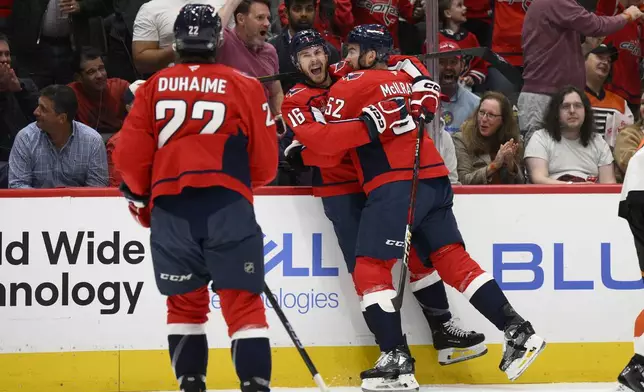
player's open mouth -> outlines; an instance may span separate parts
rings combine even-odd
[[[312,67],[310,70],[312,75],[317,76],[321,75],[322,71],[322,68],[318,66],[316,67]]]
[[[456,81],[456,77],[455,74],[451,74],[452,73],[448,74],[444,74],[443,77],[444,82],[449,83],[453,83]]]

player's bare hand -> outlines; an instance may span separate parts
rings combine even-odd
[[[16,75],[14,71],[9,65],[4,63],[0,63],[0,92],[16,92],[21,91],[20,82]]]
[[[628,15],[630,18],[630,20],[636,20],[642,17],[644,14],[637,6],[630,6],[622,13]]]
[[[59,1],[59,5],[60,11],[64,14],[72,14],[80,12],[80,5],[77,0],[61,0]]]
[[[469,87],[473,86],[474,84],[474,79],[470,76],[466,76],[461,79],[464,84]]]

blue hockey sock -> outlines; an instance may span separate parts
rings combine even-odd
[[[233,362],[238,376],[242,385],[242,390],[244,390],[244,383],[256,385],[254,390],[263,391],[269,391],[269,385],[272,369],[270,344],[268,338],[248,338],[246,339],[236,339],[232,341],[231,352]]]
[[[387,312],[382,309],[378,303],[367,307],[363,314],[366,322],[369,328],[374,334],[381,351],[385,352],[392,350],[398,346],[406,344],[402,332],[400,311],[391,312]]]
[[[497,327],[500,331],[504,331],[511,322],[524,321],[514,310],[495,280],[490,280],[484,284],[474,293],[470,299],[470,303],[484,316]]]
[[[208,358],[208,346],[206,334],[200,334],[198,335],[168,335],[170,359],[177,379],[181,380],[184,375],[200,375],[205,377],[206,373]]]
[[[429,286],[416,291],[413,293],[420,305],[426,317],[431,324],[438,323],[442,324],[450,320],[452,316],[449,310],[449,306],[444,284],[442,280],[441,280]]]

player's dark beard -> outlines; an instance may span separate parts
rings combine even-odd
[[[294,20],[289,17],[289,24],[295,32],[297,32],[309,29],[313,29],[313,23],[308,20],[304,20],[300,19],[298,20]]]

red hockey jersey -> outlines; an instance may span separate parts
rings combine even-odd
[[[261,85],[257,80],[227,66],[219,64],[180,64],[160,71],[147,80],[136,92],[135,103],[120,132],[120,139],[114,153],[115,165],[124,181],[135,194],[151,196],[151,200],[158,196],[179,194],[186,187],[198,188],[220,186],[236,191],[252,202],[252,189],[267,184],[275,178],[277,170],[277,132]]]
[[[606,85],[606,89],[620,96],[626,100],[631,104],[639,104],[641,95],[641,83],[639,69],[641,57],[644,46],[644,35],[642,27],[642,23],[628,23],[624,28],[606,37],[604,43],[608,44],[610,43],[619,50],[619,56],[617,61],[613,63],[612,82]],[[605,15],[610,16],[619,14],[624,11],[624,7],[616,0],[599,0],[596,11],[597,15]]]
[[[302,157],[305,165],[314,167],[313,174],[313,192],[314,196],[322,197],[333,196],[362,192],[362,189],[358,182],[358,177],[348,152],[342,156],[322,156],[315,153],[309,147],[302,150]],[[327,106],[327,89],[311,87],[299,82],[285,96],[282,106],[282,113],[287,125],[301,142],[300,135],[315,131],[311,128],[323,128],[325,125],[324,112]]]
[[[412,24],[420,21],[413,17],[413,6],[410,0],[352,0],[354,17],[356,26],[366,24],[380,24],[386,26],[393,37],[395,48],[399,48],[399,39],[398,35],[399,21],[400,16]]]
[[[492,43],[492,50],[504,58],[511,64],[515,66],[523,66],[522,41],[522,32],[525,15],[529,7],[533,0],[494,0]]]
[[[340,52],[342,42],[354,25],[354,17],[352,11],[352,7],[351,0],[334,0],[335,9],[334,18],[335,30],[329,21],[320,18],[319,3],[320,0],[316,0],[316,15],[313,28],[320,33],[325,40],[331,44]],[[278,8],[278,12],[282,28],[287,28],[288,24],[288,17],[285,4],[282,0]]]
[[[354,135],[344,132],[344,139],[349,139],[340,144],[336,141],[341,137],[330,130],[324,136],[302,142],[317,153],[331,155],[341,153],[347,145],[352,143],[361,146],[351,150],[351,156],[358,173],[360,182],[366,193],[386,183],[411,179],[416,141],[416,131],[397,136],[390,130],[384,131],[379,140],[369,143],[363,143],[369,136],[364,132]],[[389,98],[398,97],[410,98],[412,77],[403,72],[384,70],[363,70],[350,73],[330,88],[326,113],[327,120],[340,121],[359,117],[364,107]],[[424,132],[425,137],[421,157],[420,179],[447,176],[448,172],[439,153],[430,137]],[[356,136],[361,140],[353,140]]]
[[[490,0],[465,0],[464,4],[467,8],[467,19],[478,19],[486,21],[488,24],[490,21],[491,11],[491,7]]]

